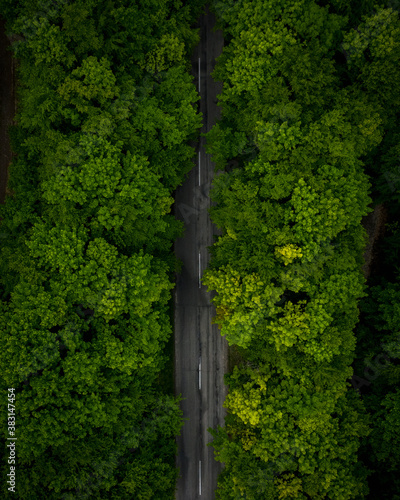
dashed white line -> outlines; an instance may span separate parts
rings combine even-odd
[[[199,461],[199,494],[201,497],[201,492],[202,490],[201,485],[202,487],[201,480],[201,461]]]
[[[199,390],[201,390],[201,358],[200,356],[199,365]]]
[[[200,261],[201,257],[200,251],[199,254],[198,267],[198,271],[199,275],[198,273],[199,284],[199,288],[201,288],[201,259]]]

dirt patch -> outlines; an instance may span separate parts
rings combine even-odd
[[[383,204],[380,204],[375,207],[374,211],[362,218],[362,224],[368,234],[368,243],[364,253],[364,264],[362,270],[366,279],[370,276],[374,261],[378,257],[377,250],[377,242],[383,238],[385,231],[385,226],[388,215],[387,210]]]
[[[12,159],[12,154],[8,132],[8,127],[13,124],[13,119],[16,111],[15,80],[15,61],[9,48],[11,44],[6,35],[5,30],[5,21],[0,17],[0,203],[4,203],[7,192],[7,187],[9,170],[9,166]]]

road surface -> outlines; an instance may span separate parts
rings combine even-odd
[[[180,470],[176,494],[176,500],[214,499],[218,475],[223,465],[214,460],[214,450],[206,444],[213,439],[206,429],[224,424],[225,411],[222,406],[227,393],[223,378],[227,370],[227,341],[221,336],[217,326],[210,324],[216,309],[210,303],[211,296],[201,284],[200,278],[209,261],[208,247],[214,242],[213,234],[219,234],[211,222],[207,210],[210,206],[209,190],[215,167],[204,150],[205,139],[201,138],[196,157],[196,162],[186,181],[176,192],[175,215],[185,223],[185,236],[175,242],[175,253],[183,262],[183,268],[178,276],[174,294],[175,304],[175,392],[185,398],[181,403],[184,418],[188,418],[177,441],[178,446],[177,465]],[[222,90],[222,84],[213,82],[210,74],[215,65],[215,58],[222,52],[223,40],[221,31],[211,32],[216,20],[206,9],[206,14],[201,16],[199,23],[201,41],[193,56],[193,74],[201,96],[200,110],[203,114],[203,127],[201,132],[207,132],[220,116],[216,97]]]

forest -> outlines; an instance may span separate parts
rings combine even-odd
[[[400,0],[212,0],[209,4],[224,34],[224,48],[212,76],[224,85],[218,101],[223,116],[204,137],[218,175],[213,182],[211,218],[221,232],[210,250],[212,258],[202,282],[215,294],[216,322],[230,346],[230,370],[225,379],[230,391],[224,405],[228,411],[224,427],[210,430],[216,460],[226,464],[219,478],[216,499],[274,500],[279,499],[400,500],[400,126]],[[172,246],[185,227],[173,214],[174,192],[191,169],[202,122],[189,59],[200,38],[195,23],[204,8],[205,0],[0,0],[0,9],[17,63],[17,115],[9,132],[13,153],[6,202],[0,205],[0,315],[1,431],[4,441],[16,427],[18,472],[16,498],[28,499],[107,499],[171,500],[177,479],[175,438],[183,425],[180,398],[173,390],[173,307],[171,295],[179,265]],[[9,450],[1,449],[2,477],[9,473]],[[9,389],[16,408],[11,417],[4,402]],[[376,236],[366,264],[366,250],[372,233]],[[8,484],[2,482],[2,497],[8,497]]]
[[[216,0],[211,4],[224,35],[224,48],[212,75],[224,85],[218,101],[223,116],[206,135],[208,150],[221,174],[213,180],[211,218],[222,233],[211,247],[212,259],[203,282],[215,293],[216,321],[229,344],[232,369],[225,377],[230,392],[224,404],[228,412],[224,427],[211,430],[216,459],[226,465],[218,481],[217,498],[222,499],[400,499],[400,349],[399,223],[400,203],[400,131],[398,123],[400,99],[400,2],[337,0]],[[366,219],[380,212],[382,231],[373,249],[372,261],[366,266],[364,255],[368,239]]]
[[[10,134],[13,153],[6,203],[0,206],[1,229],[0,290],[0,362],[2,403],[0,409],[2,439],[17,434],[17,499],[173,499],[178,471],[175,466],[176,438],[183,424],[179,395],[174,397],[173,382],[171,291],[178,263],[171,246],[184,227],[171,213],[174,191],[191,168],[195,149],[188,143],[198,138],[202,118],[196,104],[199,98],[190,70],[189,57],[200,36],[192,27],[199,14],[202,2],[173,0],[146,0],[135,2],[124,0],[0,0],[0,8],[18,65],[17,112]],[[8,450],[2,447],[2,477],[9,473]],[[13,389],[9,400],[16,407],[7,417],[7,389]],[[2,483],[2,498],[10,496],[5,479]]]

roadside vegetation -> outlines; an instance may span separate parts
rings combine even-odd
[[[399,343],[400,325],[399,249],[400,245],[400,132],[398,122],[400,107],[400,31],[399,2],[286,0],[246,0],[214,1],[212,6],[224,35],[225,45],[212,76],[224,84],[219,100],[223,117],[207,134],[208,151],[222,174],[215,179],[210,197],[217,203],[211,210],[212,219],[222,232],[212,247],[212,260],[202,282],[215,292],[216,322],[230,345],[235,347],[237,363],[225,378],[230,390],[225,403],[228,413],[224,428],[211,429],[216,459],[226,464],[218,482],[217,499],[275,500],[280,499],[399,499],[400,439]],[[380,203],[389,211],[386,235],[375,258],[384,263],[366,279],[362,271],[367,235],[361,220]]]
[[[11,165],[9,187],[13,193],[1,207],[0,316],[1,427],[3,438],[8,437],[6,399],[8,388],[15,388],[17,462],[16,497],[24,499],[173,499],[178,471],[175,466],[176,438],[183,424],[179,401],[172,393],[171,293],[177,262],[172,250],[173,241],[183,232],[183,224],[172,216],[173,193],[193,164],[194,148],[187,144],[197,138],[202,118],[195,105],[199,98],[191,74],[190,54],[200,37],[191,27],[202,9],[202,2],[173,0],[126,1],[122,0],[0,0],[0,6],[18,65],[18,106],[15,125],[10,131],[15,157]],[[2,450],[2,478],[9,472],[6,450]],[[8,494],[6,481],[2,481],[4,499]]]

